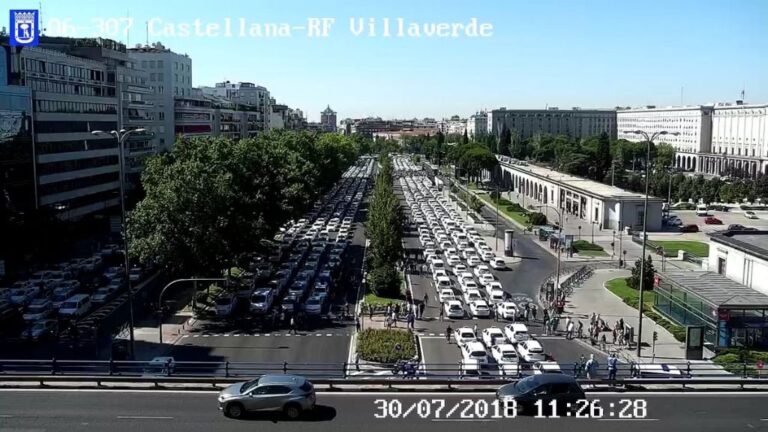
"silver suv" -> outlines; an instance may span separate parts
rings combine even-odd
[[[227,417],[240,418],[250,411],[281,411],[288,417],[292,419],[298,418],[302,412],[313,409],[315,405],[316,397],[313,385],[303,377],[294,375],[266,375],[250,381],[234,384],[221,391],[218,399],[220,408]]]

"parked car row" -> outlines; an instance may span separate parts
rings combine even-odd
[[[281,228],[281,232],[275,239],[279,244],[268,258],[269,265],[260,264],[252,267],[259,275],[253,278],[253,284],[243,298],[233,294],[217,298],[216,313],[218,317],[230,317],[238,307],[238,302],[248,301],[247,309],[252,316],[266,315],[276,308],[290,314],[300,310],[309,315],[320,315],[329,305],[340,269],[355,226],[355,218],[373,173],[373,159],[362,159],[344,173],[341,180],[323,197],[306,216]]]
[[[426,176],[420,174],[409,160],[401,157],[394,157],[395,170],[401,173],[399,181],[403,191],[412,221],[418,230],[420,242],[432,275],[433,283],[437,296],[443,304],[444,314],[450,318],[463,318],[467,316],[487,318],[493,314],[497,304],[505,301],[507,297],[502,285],[491,269],[501,270],[507,267],[505,261],[494,254],[493,250],[473,227],[462,220],[455,204],[443,196]]]
[[[78,258],[56,264],[48,269],[36,271],[27,279],[14,282],[10,288],[0,288],[0,309],[20,314],[25,328],[20,333],[21,337],[33,340],[56,334],[60,320],[74,322],[85,316],[93,309],[108,302],[126,286],[124,268],[120,266],[104,267],[121,252],[116,244],[106,244],[90,257]],[[144,272],[140,267],[131,268],[129,277],[132,282],[139,282],[144,276]]]

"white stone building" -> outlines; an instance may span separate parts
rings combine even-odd
[[[484,111],[480,111],[475,114],[469,117],[466,122],[466,131],[467,135],[471,138],[484,135],[488,133],[488,125],[489,119],[488,114]]]
[[[676,149],[675,167],[689,171],[696,171],[698,166],[698,154],[709,151],[711,143],[712,131],[712,106],[696,106],[668,107],[659,108],[652,106],[633,109],[621,109],[617,111],[617,138],[635,142],[645,141],[642,136],[630,133],[626,131],[642,130],[650,135],[662,131],[680,134],[661,136],[654,140],[655,144],[666,143],[671,145]]]
[[[721,103],[715,106],[712,116],[711,148],[699,156],[699,171],[707,174],[734,175],[742,177],[753,177],[760,173],[768,175],[768,104],[759,104],[745,105],[738,102],[734,105]]]
[[[487,118],[487,132],[499,136],[505,126],[516,135],[518,139],[527,139],[539,134],[565,135],[574,138],[586,138],[606,132],[612,140],[616,138],[616,110],[606,110],[584,109],[575,107],[570,110],[561,110],[556,107],[550,107],[546,109],[509,109],[503,108],[490,111]]]

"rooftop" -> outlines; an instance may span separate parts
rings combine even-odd
[[[757,256],[768,261],[768,231],[749,230],[749,231],[730,231],[718,231],[709,234],[711,240],[717,243],[723,244],[752,255]]]
[[[661,274],[661,281],[670,281],[685,288],[686,290],[695,294],[705,301],[716,307],[738,307],[743,306],[768,308],[768,296],[744,285],[740,284],[717,273],[704,271],[674,271]]]
[[[571,189],[575,189],[587,195],[596,196],[602,198],[611,198],[617,200],[632,200],[643,199],[644,195],[639,193],[633,192],[591,180],[563,173],[536,165],[528,164],[521,164],[518,160],[504,156],[497,155],[497,157],[502,164],[513,168],[518,171],[522,171],[551,182],[561,183]],[[661,198],[650,196],[649,201],[661,201]]]

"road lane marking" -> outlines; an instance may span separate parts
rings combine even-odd
[[[168,416],[117,416],[118,419],[153,419],[151,420],[160,419],[174,419],[174,417]]]
[[[333,335],[329,333],[327,334],[325,335],[327,336],[333,336]]]
[[[10,415],[0,415],[0,418],[11,418],[14,416]]]
[[[229,334],[223,334],[224,337],[228,337],[231,335]]]
[[[495,419],[431,419],[431,421],[436,422],[492,422],[497,420]]]
[[[207,334],[203,334],[205,335],[202,335],[202,337],[209,337],[211,336]]]

